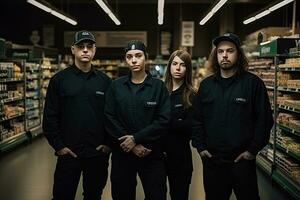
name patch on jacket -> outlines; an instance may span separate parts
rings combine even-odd
[[[147,102],[146,101],[146,105],[151,106],[157,105],[157,102],[151,101]]]
[[[182,107],[184,105],[182,104],[175,104],[174,106],[175,108]]]
[[[235,98],[235,102],[242,103],[246,103],[248,101],[244,98]]]
[[[104,95],[104,92],[100,91],[96,91],[96,94],[99,95]]]

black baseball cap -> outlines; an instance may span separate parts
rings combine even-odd
[[[142,41],[138,40],[130,40],[126,45],[124,49],[125,50],[125,54],[130,50],[139,50],[143,51],[145,56],[146,56],[146,47],[145,45]]]
[[[94,35],[90,32],[85,30],[81,30],[83,31],[79,31],[75,33],[74,39],[74,43],[75,45],[78,44],[83,41],[89,41],[93,43],[97,43],[96,42]]]
[[[225,33],[224,35],[220,36],[217,37],[213,39],[213,43],[216,47],[220,42],[225,41],[229,41],[235,44],[237,46],[235,47],[240,47],[241,43],[240,44],[240,40],[238,36],[232,33]]]

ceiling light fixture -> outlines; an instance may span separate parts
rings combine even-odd
[[[200,25],[204,25],[216,12],[229,0],[219,0],[217,4],[216,3],[214,7],[213,5],[213,7],[203,19],[202,17],[202,19],[199,23]]]
[[[120,25],[121,23],[119,20],[111,10],[106,3],[102,0],[95,0],[98,4],[108,15],[113,21],[116,25]]]
[[[164,14],[164,0],[158,0],[158,24],[161,25],[163,24]]]
[[[27,0],[27,2],[49,13],[73,25],[77,25],[77,21],[68,16],[62,11],[52,6],[47,2],[43,0]]]
[[[256,14],[254,16],[250,17],[242,22],[244,23],[242,24],[246,24],[245,25],[250,23],[265,16],[278,9],[294,1],[295,0],[284,0],[282,1],[283,0],[279,1],[267,7],[267,8],[260,11]]]

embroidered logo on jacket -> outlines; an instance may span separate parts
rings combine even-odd
[[[235,98],[235,101],[238,102],[245,103],[247,100],[244,98]]]
[[[104,92],[100,91],[96,91],[96,94],[99,95],[104,95]]]
[[[146,102],[146,104],[152,106],[153,105],[157,105],[157,102]]]
[[[184,106],[182,105],[184,104],[175,104],[174,106],[175,108],[180,107]]]

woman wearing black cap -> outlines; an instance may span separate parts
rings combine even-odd
[[[168,92],[162,81],[154,78],[145,70],[146,54],[146,48],[143,42],[135,40],[129,41],[125,49],[125,59],[130,68],[130,74],[113,81],[107,94],[105,112],[107,119],[106,124],[106,128],[110,135],[114,138],[112,146],[112,168],[111,172],[112,196],[114,200],[134,200],[136,196],[135,192],[136,188],[136,175],[138,174],[141,180],[145,195],[145,199],[150,200],[166,200],[166,176],[164,162],[164,158],[161,146],[161,137],[169,123],[170,107]]]
[[[171,126],[165,137],[165,146],[164,144],[166,155],[166,168],[170,191],[171,200],[188,200],[189,196],[189,188],[191,181],[193,167],[192,164],[192,156],[190,147],[191,131],[191,111],[193,98],[195,95],[195,91],[192,86],[192,68],[191,57],[188,52],[182,50],[178,50],[173,52],[169,59],[165,77],[165,84],[170,94],[171,106]]]

